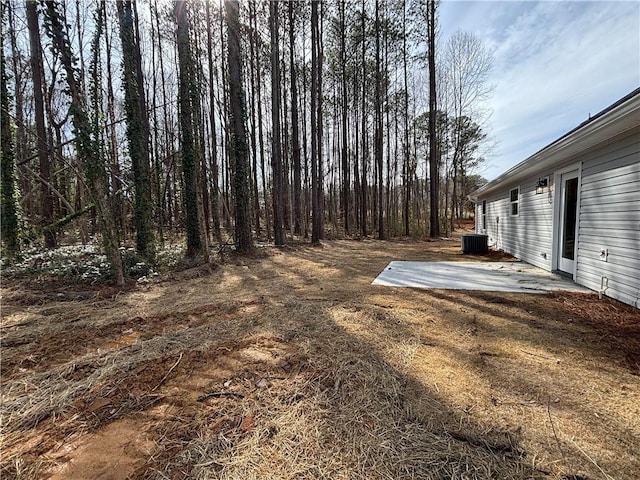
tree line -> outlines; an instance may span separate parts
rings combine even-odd
[[[487,82],[493,56],[472,33],[458,31],[446,40],[438,36],[438,2],[430,0],[341,0],[216,2],[206,0],[86,1],[2,1],[2,156],[1,181],[3,256],[14,257],[25,242],[42,242],[43,248],[54,248],[61,240],[88,242],[99,236],[118,285],[125,281],[119,246],[134,241],[138,255],[152,263],[157,246],[169,238],[185,237],[187,259],[205,260],[213,246],[233,243],[240,253],[252,252],[254,241],[284,243],[306,239],[316,243],[327,237],[415,235],[437,237],[453,230],[456,220],[469,213],[466,196],[484,180],[476,172],[491,146],[484,128],[488,114],[484,106],[492,88]]]

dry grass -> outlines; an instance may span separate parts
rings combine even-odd
[[[638,356],[640,349],[640,316],[636,310],[595,296],[571,294],[534,295],[452,291],[423,291],[370,286],[370,282],[390,260],[463,260],[456,240],[433,242],[334,241],[320,247],[300,246],[279,250],[268,249],[253,259],[235,259],[215,271],[180,272],[148,286],[139,286],[120,293],[107,289],[86,295],[64,290],[64,296],[51,295],[51,285],[4,282],[2,330],[2,478],[128,478],[277,479],[296,478],[393,479],[397,478],[524,479],[548,478],[633,479],[640,468],[640,422]]]

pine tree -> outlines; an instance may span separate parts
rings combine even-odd
[[[249,169],[247,136],[245,125],[246,114],[245,97],[242,78],[241,61],[239,10],[239,4],[237,0],[226,0],[225,4],[228,41],[229,93],[229,112],[231,128],[231,162],[233,166],[233,175],[235,198],[235,238],[236,250],[240,253],[250,253],[253,249],[253,242],[251,230]]]
[[[437,91],[435,57],[437,21],[436,13],[437,7],[436,0],[428,0],[427,5],[428,64],[429,73],[429,149],[430,223],[429,237],[436,238],[440,236],[439,201],[439,147],[437,139]]]
[[[297,75],[297,69],[295,61],[295,39],[294,2],[289,2],[288,6],[289,24],[289,41],[291,72],[291,113],[292,135],[291,139],[292,145],[293,189],[293,198],[294,233],[299,236],[302,232],[301,226],[302,218],[302,203],[301,180],[301,151],[299,135],[298,98]]]
[[[273,224],[275,245],[280,246],[284,245],[284,234],[283,225],[284,219],[282,158],[280,112],[280,99],[281,97],[280,76],[278,4],[277,0],[270,0],[269,4],[270,8],[270,13],[269,20],[271,39],[271,53],[272,123],[273,127],[272,136],[272,165],[273,193],[272,198],[273,202],[274,220]]]

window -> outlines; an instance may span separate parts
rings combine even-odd
[[[510,207],[511,216],[517,216],[519,212],[519,187],[515,188],[510,190],[510,201],[511,209]]]
[[[482,217],[482,229],[485,230],[486,230],[487,226],[486,221],[486,200],[483,200],[482,203],[482,211],[481,209]]]

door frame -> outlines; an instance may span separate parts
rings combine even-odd
[[[554,202],[553,225],[552,265],[552,270],[559,271],[559,264],[561,252],[559,247],[562,225],[561,226],[562,216],[561,208],[562,200],[561,196],[562,190],[562,175],[573,171],[577,171],[578,186],[577,191],[575,238],[575,255],[573,268],[573,272],[564,272],[570,274],[575,282],[577,274],[579,237],[580,207],[582,178],[582,161],[565,166],[565,167],[554,171]]]

